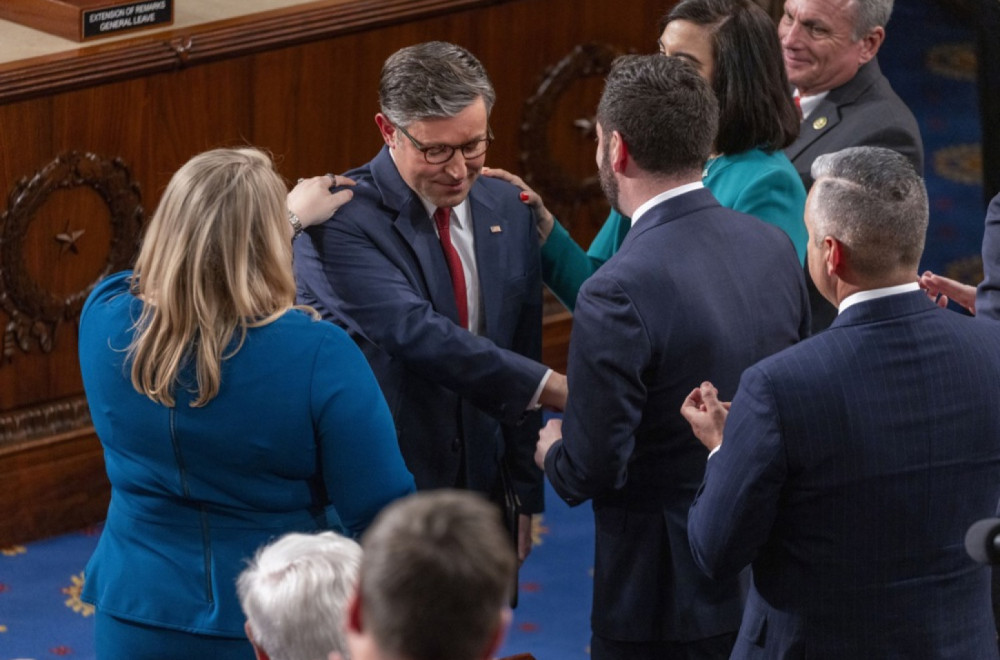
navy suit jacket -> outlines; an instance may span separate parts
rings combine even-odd
[[[791,241],[780,229],[747,215],[721,207],[706,188],[677,196],[652,208],[629,231],[619,251],[585,282],[578,296],[571,339],[568,372],[570,395],[563,425],[563,438],[546,454],[546,473],[556,491],[571,505],[592,498],[595,515],[596,548],[592,626],[594,634],[621,641],[691,641],[737,630],[741,612],[737,581],[710,581],[693,563],[686,536],[687,512],[702,478],[707,453],[678,411],[688,392],[708,378],[732,395],[741,371],[758,360],[798,341],[808,330],[808,308],[802,270]]]
[[[923,173],[923,146],[917,123],[910,110],[896,94],[878,66],[876,58],[861,67],[851,80],[838,88],[831,90],[803,122],[799,137],[784,150],[800,175],[808,192],[813,182],[810,171],[813,161],[820,155],[855,146],[881,146],[897,151],[909,159],[919,173]]]
[[[357,181],[353,199],[329,221],[311,228],[295,242],[295,269],[300,302],[315,307],[327,318],[347,328],[368,358],[392,412],[402,453],[419,489],[461,486],[497,496],[499,460],[505,455],[525,513],[543,510],[542,476],[532,459],[541,413],[525,412],[547,369],[540,364],[542,307],[539,250],[535,226],[529,209],[519,201],[517,189],[502,181],[480,177],[469,194],[485,331],[480,337],[457,325],[457,312],[449,272],[433,224],[419,198],[403,181],[385,146],[371,162],[346,174]]]
[[[1000,494],[1000,327],[938,308],[919,290],[859,303],[842,312],[828,330],[746,370],[732,404],[721,449],[709,460],[705,481],[688,519],[690,539],[696,562],[714,577],[725,578],[752,561],[753,582],[733,658],[997,658],[997,642],[990,601],[989,571],[969,559],[962,542],[971,523],[994,514]]]
[[[984,274],[984,279],[977,289],[976,316],[1000,321],[1000,193],[991,200],[986,217],[984,235],[982,246],[982,255]]]

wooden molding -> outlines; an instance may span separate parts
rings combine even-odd
[[[320,2],[275,10],[188,28],[164,31],[143,37],[0,65],[0,104],[172,70],[218,59],[232,57],[332,37],[406,21],[506,2],[511,0],[358,0],[335,4]]]

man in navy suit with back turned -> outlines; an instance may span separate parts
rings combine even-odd
[[[467,50],[444,42],[430,42],[400,49],[384,62],[379,89],[381,111],[374,118],[386,145],[371,162],[347,174],[357,181],[353,200],[326,223],[311,228],[294,244],[299,300],[348,328],[369,360],[393,414],[402,454],[420,489],[459,487],[481,492],[501,504],[512,489],[520,499],[519,554],[522,560],[530,549],[530,514],[543,510],[542,474],[531,460],[540,422],[539,403],[561,408],[565,397],[565,378],[540,364],[542,299],[537,235],[531,212],[520,202],[517,189],[507,183],[479,177],[492,136],[488,121],[496,95],[482,64]]]
[[[536,454],[556,492],[571,504],[593,500],[596,541],[591,653],[594,659],[727,658],[742,614],[738,580],[711,581],[695,566],[687,544],[686,514],[703,475],[707,453],[678,412],[685,395],[710,372],[731,393],[743,368],[796,342],[808,332],[808,308],[803,273],[792,244],[783,232],[750,216],[722,207],[701,182],[701,172],[716,135],[718,107],[711,89],[690,64],[678,58],[626,56],[613,63],[597,113],[597,153],[601,184],[611,204],[634,223],[619,252],[588,279],[580,291],[574,317],[568,368],[570,394],[563,422],[551,421],[542,432]]]
[[[995,325],[938,308],[915,282],[928,222],[927,196],[922,179],[901,155],[885,148],[859,147],[820,157],[812,167],[816,180],[805,206],[810,270],[819,290],[840,309],[830,329],[747,369],[728,413],[709,382],[692,391],[682,410],[707,448],[720,448],[709,458],[705,481],[689,515],[689,538],[696,562],[709,574],[722,580],[752,562],[753,582],[733,658],[998,658],[990,600],[989,571],[970,560],[962,541],[972,522],[994,515],[1000,495],[1000,333]]]

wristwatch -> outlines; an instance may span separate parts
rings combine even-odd
[[[292,240],[294,241],[303,231],[303,227],[300,220],[297,215],[290,210],[288,210],[288,219],[293,229],[293,235]]]

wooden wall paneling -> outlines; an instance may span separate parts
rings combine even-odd
[[[43,441],[11,447],[0,447],[0,483],[4,484],[4,515],[0,517],[0,547],[44,537],[56,532],[73,530],[104,519],[109,501],[109,485],[105,476],[103,458],[98,441],[90,429],[85,428],[74,432],[54,435]]]

